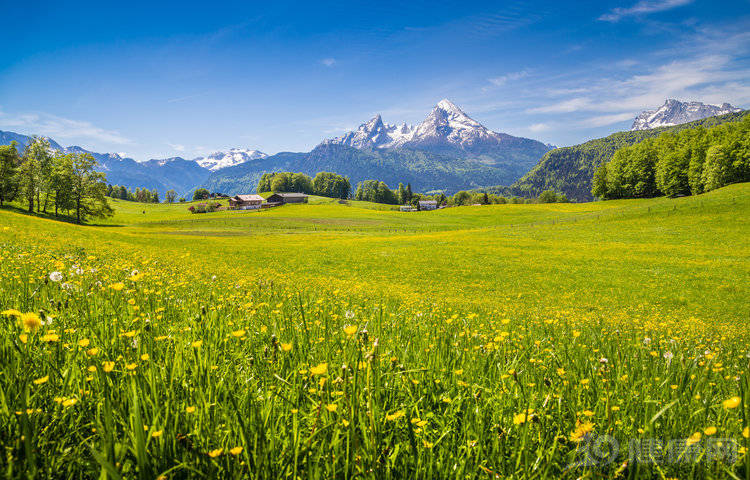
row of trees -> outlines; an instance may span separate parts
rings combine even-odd
[[[351,185],[348,178],[332,172],[318,172],[314,178],[302,173],[286,172],[264,173],[260,179],[257,188],[257,192],[296,192],[344,199],[349,198],[351,191]]]
[[[435,200],[439,205],[456,206],[482,204],[480,205],[515,203],[563,203],[568,202],[568,198],[563,194],[558,194],[551,190],[544,191],[537,199],[525,199],[517,197],[508,198],[487,192],[467,191],[460,191],[452,196],[447,196],[442,193],[430,195],[413,193],[410,184],[399,183],[398,190],[391,190],[385,182],[374,180],[368,180],[358,183],[354,198],[358,200],[397,205],[405,205],[410,204],[417,207],[419,200]]]
[[[672,196],[698,194],[733,183],[750,181],[750,115],[739,121],[720,125],[708,129],[700,127],[675,133],[665,133],[634,145],[617,150],[611,160],[597,169],[593,178],[592,195],[604,199],[652,197],[662,195]]]
[[[120,185],[108,185],[106,196],[118,199],[143,203],[159,203],[160,201],[157,189],[147,190],[149,189],[137,187],[135,191],[131,191],[130,189]],[[169,203],[170,193],[173,202],[176,196],[174,190],[167,191],[167,200]]]
[[[105,174],[95,171],[97,161],[88,153],[65,153],[52,149],[47,139],[35,137],[25,148],[23,154],[19,155],[16,142],[0,147],[0,205],[17,200],[23,202],[30,212],[48,213],[54,208],[55,217],[62,213],[74,217],[79,224],[91,217],[103,217],[111,215],[113,211],[106,200],[107,187]]]

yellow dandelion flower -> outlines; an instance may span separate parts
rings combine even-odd
[[[8,309],[1,312],[0,313],[1,314],[7,316],[15,316],[20,318],[22,316],[22,312],[19,311],[15,309]]]
[[[742,432],[742,436],[745,438],[750,438],[750,427],[745,427]]]
[[[41,326],[41,319],[36,313],[30,312],[28,313],[24,313],[20,315],[21,322],[24,328],[28,331],[34,331]]]
[[[92,365],[88,367],[87,370],[92,373],[97,371],[97,367],[93,365]]]
[[[229,450],[230,454],[235,455],[235,456],[241,454],[243,450],[243,447],[239,446],[238,446],[231,449]]]
[[[187,406],[185,409],[186,413],[190,414],[191,413],[195,412],[196,408],[195,406]]]
[[[131,370],[133,370],[137,368],[137,363],[128,363],[130,364],[126,364],[126,369]]]
[[[199,348],[202,346],[203,342],[202,340],[196,340],[191,343],[191,346],[194,348]]]
[[[49,376],[45,376],[34,380],[33,383],[37,385],[40,385],[45,383],[49,380]]]
[[[215,458],[219,456],[223,453],[223,449],[221,448],[217,449],[215,449],[208,452],[208,454],[211,458]]]
[[[715,426],[711,426],[704,429],[704,434],[708,436],[714,435],[717,431],[717,429]]]
[[[59,335],[58,335],[54,333],[49,333],[51,334],[46,334],[41,337],[41,341],[48,342],[55,342],[59,341]]]
[[[19,336],[19,340],[24,344],[26,344],[28,340],[28,335],[26,334],[20,334]]]
[[[292,344],[290,343],[283,343],[283,342],[280,344],[282,351],[287,352],[291,350],[292,348]]]
[[[88,349],[86,353],[90,356],[94,356],[98,354],[99,353],[99,349],[95,347],[94,348]]]
[[[578,422],[577,426],[570,436],[570,440],[574,442],[580,442],[583,438],[594,430],[594,424],[590,422]]]
[[[356,325],[348,325],[344,327],[344,331],[348,336],[352,336],[353,335],[357,332],[358,326]]]
[[[325,408],[330,412],[336,412],[337,408],[337,405],[335,404],[327,404]]]
[[[531,419],[534,417],[534,409],[530,409],[525,412],[519,413],[514,415],[513,418],[513,423],[514,425],[518,425],[522,424]]]
[[[110,372],[114,369],[115,363],[114,361],[107,361],[103,362],[103,371],[106,372]]]
[[[240,329],[232,332],[232,336],[240,338],[238,337],[240,337],[244,336],[246,332],[244,329]]]
[[[115,283],[110,285],[109,288],[116,291],[119,291],[123,290],[124,286],[125,286],[124,283],[118,282],[120,283]]]
[[[327,363],[321,363],[313,367],[310,367],[310,372],[315,375],[322,375],[326,373],[328,369],[328,367]]]
[[[77,403],[77,399],[73,398],[71,398],[63,401],[62,404],[63,407],[69,407],[74,405]]]
[[[163,430],[159,430],[151,433],[151,437],[153,438],[157,438],[162,436],[163,432]]]
[[[90,345],[90,340],[87,338],[83,338],[85,339],[82,339],[77,342],[78,346],[83,348],[88,347],[89,343]]]
[[[694,432],[686,441],[686,445],[689,446],[693,445],[701,440],[702,436],[703,435],[699,432]]]
[[[723,401],[722,404],[725,409],[734,409],[741,405],[741,399],[739,396],[735,396]]]
[[[398,419],[404,416],[405,412],[403,410],[399,410],[391,414],[387,415],[386,416],[386,421],[393,421]]]

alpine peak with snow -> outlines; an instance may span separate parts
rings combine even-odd
[[[643,112],[637,116],[631,128],[631,131],[653,129],[658,127],[671,126],[690,122],[709,117],[716,116],[742,111],[742,109],[733,106],[728,103],[722,103],[721,105],[707,104],[700,102],[684,102],[674,99],[667,99],[663,105],[654,110],[648,110]]]
[[[507,134],[493,132],[474,120],[448,99],[443,99],[437,103],[428,116],[418,126],[411,126],[406,124],[396,125],[384,123],[379,114],[360,126],[356,131],[349,132],[342,136],[323,142],[330,144],[339,144],[361,149],[406,147],[416,149],[450,148],[470,151],[478,147],[494,146],[517,139]]]
[[[215,152],[205,157],[196,158],[195,161],[202,167],[211,171],[215,171],[250,161],[264,158],[269,155],[257,150],[237,148],[233,148],[226,152]]]

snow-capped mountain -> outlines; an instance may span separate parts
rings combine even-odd
[[[656,109],[645,111],[637,116],[630,130],[644,130],[667,126],[671,126],[694,121],[709,117],[742,111],[741,108],[734,107],[728,103],[724,103],[720,105],[705,104],[701,102],[683,102],[673,99],[667,99],[663,105]]]
[[[467,151],[482,150],[512,143],[518,140],[525,140],[502,133],[493,132],[471,118],[458,107],[447,99],[443,99],[436,105],[428,116],[418,126],[411,126],[406,124],[394,125],[383,122],[379,114],[360,126],[357,130],[333,139],[326,140],[323,144],[339,144],[359,149],[386,148],[397,148],[401,147],[424,150],[436,150],[455,149]]]
[[[268,155],[257,150],[233,148],[226,152],[215,152],[205,157],[201,157],[194,159],[200,166],[209,170],[214,171],[240,164],[248,161],[260,159],[267,157]]]
[[[360,149],[373,148],[391,148],[399,145],[411,139],[416,129],[412,126],[405,124],[400,125],[400,126],[384,123],[379,113],[369,121],[360,125],[356,131],[351,131],[340,137],[327,140],[323,143],[347,145],[348,146]]]

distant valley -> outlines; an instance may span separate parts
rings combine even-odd
[[[682,102],[671,99],[657,109],[645,111],[636,117],[630,132],[623,132],[578,146],[559,148],[535,140],[492,131],[470,117],[446,98],[440,101],[419,125],[385,123],[379,114],[354,130],[338,137],[324,140],[310,152],[283,152],[272,155],[253,149],[235,148],[192,159],[177,157],[140,162],[114,153],[97,153],[75,146],[64,147],[51,138],[50,147],[66,152],[88,152],[95,157],[110,184],[153,189],[163,192],[174,190],[180,195],[188,196],[196,188],[205,187],[212,191],[230,194],[254,192],[260,176],[265,172],[292,171],[313,175],[320,171],[332,171],[349,177],[353,185],[360,181],[371,179],[381,180],[394,187],[400,182],[410,183],[417,192],[443,191],[447,193],[471,189],[489,189],[515,195],[538,195],[542,190],[553,189],[578,201],[590,200],[591,177],[596,167],[611,156],[616,148],[659,133],[670,126],[681,126],[689,122],[720,115],[730,119],[742,114],[742,110],[729,104],[709,105],[698,102]],[[20,151],[30,142],[31,136],[0,131],[0,145],[18,141]]]

